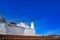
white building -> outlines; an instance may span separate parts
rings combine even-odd
[[[4,19],[4,18],[0,16],[0,34],[4,34],[15,35],[35,35],[34,23],[32,21],[31,26],[32,27],[30,27],[24,23],[22,22],[18,24],[14,25],[16,24],[10,23],[8,24]]]

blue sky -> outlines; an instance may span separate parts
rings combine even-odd
[[[60,0],[0,0],[0,15],[5,17],[7,21],[8,22],[12,22],[10,21],[18,23],[23,22],[24,22],[29,25],[30,25],[30,23],[32,20],[35,24],[36,34],[48,35],[51,34],[56,34],[60,35]]]

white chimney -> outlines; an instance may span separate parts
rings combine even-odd
[[[31,22],[31,29],[34,29],[34,22]]]

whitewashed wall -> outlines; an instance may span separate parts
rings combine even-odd
[[[7,29],[6,34],[18,35],[22,35],[24,32],[24,28],[15,27],[13,26],[9,26],[11,27],[6,27],[6,31]]]
[[[4,23],[0,23],[0,34],[6,34],[6,28]]]
[[[20,27],[8,26],[2,23],[0,23],[0,34],[7,34],[11,35],[9,34],[14,35],[35,35],[35,30],[33,29],[25,29],[22,27]]]
[[[35,30],[33,29],[25,29],[24,34],[25,35],[35,35]]]

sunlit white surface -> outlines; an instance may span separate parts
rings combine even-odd
[[[31,29],[34,29],[34,24],[35,23],[31,22]]]
[[[17,25],[17,26],[27,28],[29,28],[29,26],[22,22],[18,24]]]
[[[18,35],[35,35],[35,30],[30,28],[29,26],[24,23],[17,24],[16,26],[8,25],[7,23],[3,24],[5,23],[0,23],[0,34],[5,34]]]
[[[6,34],[6,28],[4,23],[0,23],[0,34]]]

